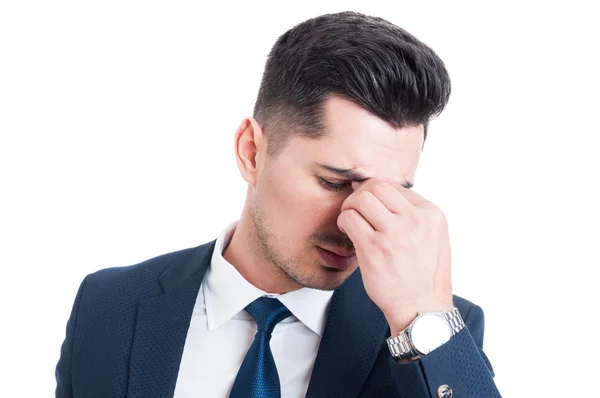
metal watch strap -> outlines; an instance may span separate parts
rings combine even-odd
[[[456,307],[450,312],[448,312],[444,313],[444,316],[449,323],[452,329],[453,333],[453,335],[455,335],[462,330],[465,326],[465,324],[457,308]]]
[[[388,347],[393,358],[398,359],[404,359],[408,358],[415,359],[422,357],[418,352],[410,340],[408,332],[412,325],[412,323],[397,336],[388,338],[387,341]],[[452,330],[453,337],[466,326],[457,308],[455,307],[452,311],[441,313],[448,322]]]
[[[414,358],[418,355],[415,348],[411,342],[408,335],[407,330],[405,330],[395,337],[391,337],[387,339],[388,347],[393,358],[398,359]]]

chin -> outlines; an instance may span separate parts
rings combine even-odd
[[[302,286],[314,289],[330,291],[339,288],[354,271],[356,267],[346,270],[337,269],[324,266],[320,266],[319,271],[309,277],[294,279]]]

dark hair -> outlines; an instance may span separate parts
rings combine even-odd
[[[268,56],[254,111],[254,117],[265,131],[269,144],[268,154],[276,156],[283,148],[292,135],[299,134],[316,140],[324,136],[323,121],[323,102],[333,94],[352,101],[396,128],[424,124],[426,138],[428,121],[441,112],[449,99],[451,88],[448,73],[442,61],[433,50],[399,27],[381,18],[368,16],[353,12],[333,13],[310,19],[297,25],[279,37]]]

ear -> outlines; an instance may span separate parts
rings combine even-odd
[[[255,186],[257,179],[257,173],[260,163],[266,155],[267,144],[266,139],[263,134],[262,128],[254,118],[247,117],[243,119],[235,134],[235,151],[237,164],[243,179],[253,186]]]

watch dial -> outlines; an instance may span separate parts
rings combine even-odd
[[[422,353],[427,354],[448,341],[449,341],[452,336],[452,330],[447,320],[444,319],[441,315],[431,314],[424,314],[415,320],[411,333],[411,339],[416,349]]]

